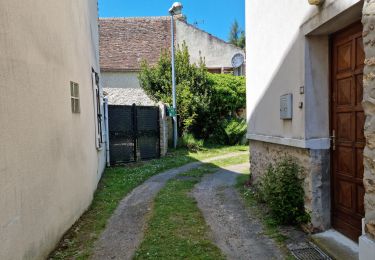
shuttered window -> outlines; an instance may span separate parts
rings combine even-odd
[[[70,82],[71,101],[71,105],[72,113],[80,113],[80,106],[79,89],[79,84],[74,82]]]

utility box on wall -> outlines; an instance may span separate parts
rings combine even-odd
[[[280,119],[286,120],[291,119],[292,119],[293,109],[292,94],[285,94],[280,97]]]

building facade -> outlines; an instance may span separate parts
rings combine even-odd
[[[105,165],[105,152],[98,114],[101,110],[100,91],[98,80],[99,62],[97,11],[97,1],[87,0],[43,1],[4,0],[0,4],[0,116],[1,120],[0,141],[0,259],[45,259],[64,234],[89,206]]]
[[[139,17],[137,18],[101,18],[99,22],[100,24],[100,61],[101,71],[103,78],[103,87],[108,95],[109,104],[128,105],[135,103],[139,105],[154,105],[154,102],[150,100],[141,88],[138,78],[141,63],[144,59],[151,65],[155,65],[159,59],[163,50],[170,51],[171,45],[171,17]],[[244,70],[242,67],[238,69],[232,67],[232,57],[239,53],[245,55],[243,50],[216,37],[189,24],[182,19],[184,17],[176,17],[175,22],[175,45],[180,46],[184,43],[187,45],[192,63],[198,63],[201,57],[204,58],[208,70],[215,73],[233,72],[236,74],[244,74]]]
[[[305,207],[311,213],[313,230],[317,232],[333,228],[360,244],[360,257],[364,259],[375,252],[375,195],[374,110],[374,50],[375,1],[342,0],[308,1],[293,0],[285,2],[246,0],[247,52],[247,87],[248,137],[250,141],[251,163],[251,170],[255,178],[262,175],[270,162],[274,162],[284,155],[294,157],[304,168]]]

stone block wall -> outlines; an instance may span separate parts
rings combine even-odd
[[[263,175],[270,164],[273,164],[284,157],[291,157],[295,158],[298,164],[304,169],[301,177],[304,181],[303,186],[305,193],[305,208],[311,215],[311,226],[313,231],[320,231],[328,229],[331,225],[330,220],[330,191],[329,150],[313,150],[294,147],[252,140],[250,140],[250,156],[251,170],[253,181],[257,182],[258,178]]]
[[[366,118],[364,131],[366,139],[366,146],[364,150],[364,178],[365,196],[364,200],[365,206],[365,215],[366,233],[375,238],[375,0],[365,0],[364,2],[362,22],[363,24],[363,39],[365,55],[365,63],[363,85],[363,102],[362,102]]]

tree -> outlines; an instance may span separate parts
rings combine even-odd
[[[220,122],[237,109],[245,107],[245,81],[244,77],[238,77],[231,75],[220,75],[208,73],[203,59],[197,64],[191,64],[187,46],[184,44],[177,48],[175,60],[176,78],[176,92],[177,100],[178,126],[180,134],[189,133],[193,134],[195,138],[206,139],[210,137],[214,131],[220,126]],[[163,51],[157,64],[153,66],[148,65],[147,61],[142,62],[139,77],[141,86],[148,95],[154,100],[170,104],[172,103],[171,69],[171,58],[169,52]]]
[[[195,122],[197,114],[208,109],[207,104],[209,104],[210,90],[206,68],[203,59],[197,64],[191,64],[187,46],[184,44],[177,48],[175,60],[177,105],[178,111],[179,133],[187,132]],[[156,101],[161,101],[168,104],[172,104],[171,67],[171,58],[169,52],[163,51],[157,64],[151,68],[146,61],[142,61],[139,77],[140,83],[142,87],[149,96]]]
[[[243,49],[245,48],[245,41],[246,43],[245,32],[242,30],[241,30],[238,24],[237,20],[235,20],[232,25],[230,30],[229,37],[229,42]]]

